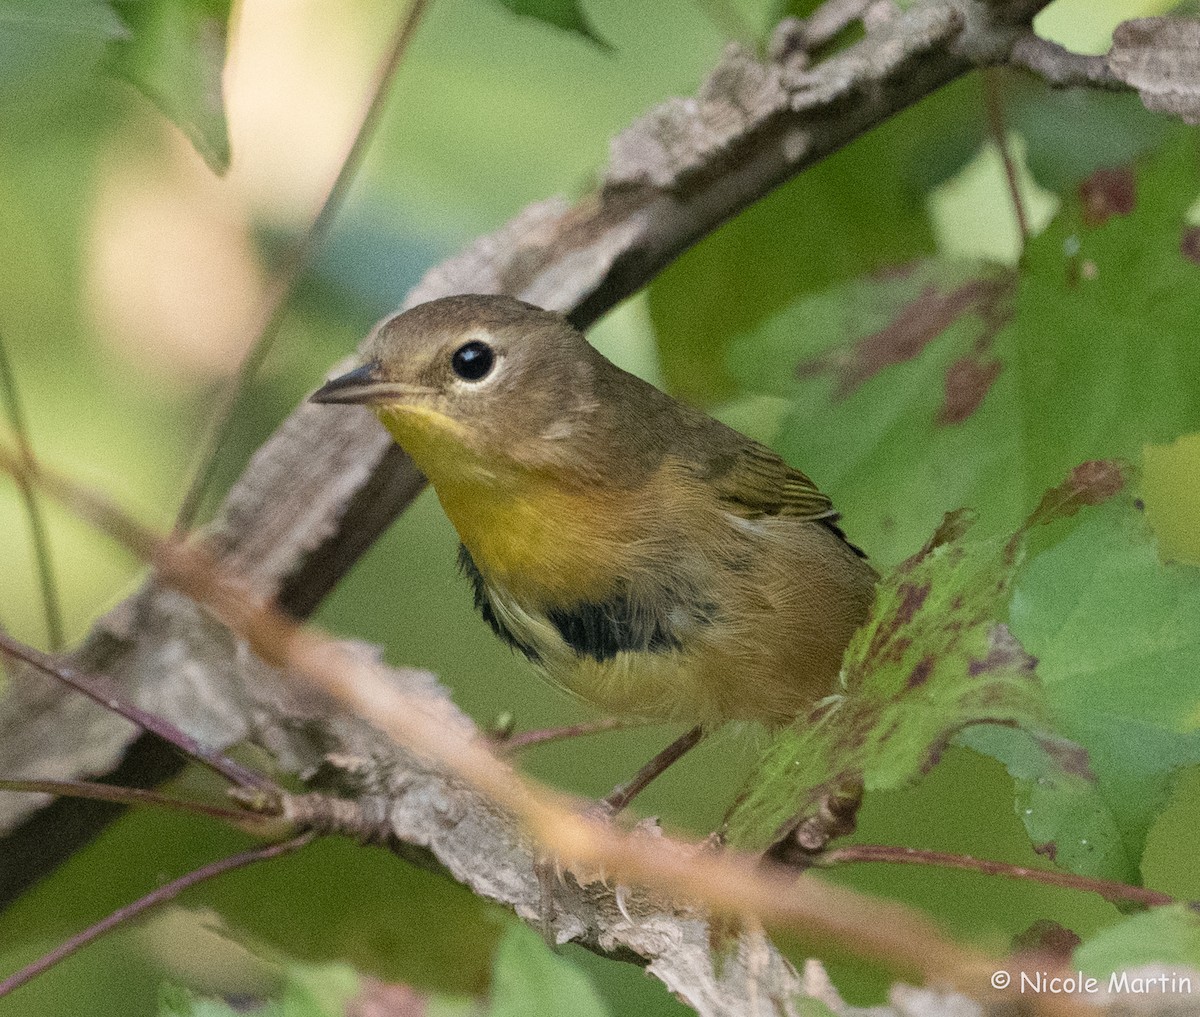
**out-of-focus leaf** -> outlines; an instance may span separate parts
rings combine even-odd
[[[1166,441],[1200,427],[1200,359],[1195,354],[1194,308],[1200,305],[1200,232],[1187,226],[1184,218],[1200,184],[1194,138],[1179,130],[1174,144],[1138,171],[1102,171],[1085,182],[1044,233],[1031,242],[1018,275],[982,266],[928,264],[875,280],[860,280],[796,302],[734,347],[730,367],[749,391],[784,398],[788,407],[773,445],[831,495],[854,539],[886,566],[912,553],[945,512],[964,505],[977,509],[988,530],[1012,531],[1039,494],[1079,461],[1114,456],[1135,458],[1145,443]]]
[[[360,978],[352,969],[344,965],[313,967],[295,965],[286,970],[282,990],[277,999],[266,1001],[252,1012],[260,1017],[343,1017],[348,1003],[356,996],[360,987]],[[244,1007],[235,1008],[222,1000],[204,997],[172,984],[165,984],[160,991],[159,1017],[235,1017],[246,1012]]]
[[[578,34],[603,48],[608,48],[608,43],[595,32],[582,11],[579,0],[498,0],[501,4],[516,14],[541,21],[560,29]]]
[[[926,191],[954,174],[976,151],[984,131],[978,80],[963,80],[952,84],[808,170],[750,208],[668,267],[650,286],[650,303],[668,387],[691,402],[712,403],[736,391],[737,364],[742,359],[738,340],[805,294],[920,258],[935,250],[934,238],[925,210]]]
[[[181,129],[212,170],[220,175],[228,169],[231,155],[223,101],[221,75],[225,59],[231,0],[112,0],[117,11],[130,30],[130,39],[114,44],[110,66],[116,74],[132,83]]]
[[[609,1011],[587,976],[567,959],[554,953],[536,933],[526,926],[513,922],[498,947],[493,966],[491,1002],[487,1017],[528,1017],[570,1014],[574,1017],[609,1017]]]
[[[1200,981],[1195,980],[1194,973],[1200,970],[1200,914],[1193,905],[1186,904],[1162,906],[1129,917],[1089,939],[1075,950],[1074,962],[1084,973],[1102,980],[1102,988],[1109,988],[1108,975],[1115,973],[1119,979],[1122,973],[1157,962],[1167,968],[1186,968],[1193,977],[1191,992],[1200,991]]]
[[[1070,192],[1100,168],[1125,166],[1162,145],[1174,130],[1168,118],[1148,115],[1136,95],[1080,89],[1048,90],[1043,83],[1015,73],[1004,78],[1004,111],[1008,124],[1026,140],[1025,161],[1038,184],[1060,194]]]
[[[160,991],[158,1015],[162,1017],[236,1017],[236,1011],[225,1001],[201,997],[182,987],[172,984],[165,984]],[[258,1012],[271,1017],[277,1017],[278,1011],[273,1005],[269,1004]]]
[[[1144,453],[1145,496],[1147,517],[1159,541],[1160,552],[1164,558],[1200,566],[1200,499],[1197,495],[1197,480],[1200,476],[1200,433],[1190,433],[1167,445],[1147,446]]]
[[[1111,816],[1131,868],[1114,872],[1100,855],[1110,849],[1081,833],[1074,817],[1060,812],[1054,829],[1043,829],[1035,841],[1060,864],[1077,872],[1136,880],[1146,835],[1166,801],[1175,776],[1181,767],[1200,762],[1200,688],[1196,681],[1196,662],[1200,655],[1200,569],[1160,563],[1156,546],[1142,515],[1124,498],[1087,513],[1063,541],[1032,559],[1017,582],[1010,610],[1010,624],[1023,645],[1034,655],[1056,730],[1084,746],[1103,806]]]
[[[56,91],[61,88],[63,76],[77,77],[87,74],[100,62],[108,44],[127,37],[128,31],[106,0],[0,0],[0,108],[19,105],[27,107],[41,90]]]

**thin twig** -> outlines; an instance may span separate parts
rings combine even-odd
[[[182,501],[174,527],[176,534],[186,531],[192,524],[213,477],[218,459],[229,437],[234,412],[249,384],[268,354],[286,316],[292,292],[315,252],[324,241],[358,170],[382,113],[391,83],[430,0],[412,0],[393,34],[388,50],[376,73],[370,98],[350,145],[311,225],[274,277],[259,310],[256,337],[221,399],[199,459],[195,475]]]
[[[20,780],[0,779],[0,791],[19,793],[42,793],[57,796],[109,802],[124,805],[148,805],[226,822],[246,832],[257,835],[264,831],[277,831],[281,820],[272,814],[263,815],[170,796],[150,790],[83,781],[67,780]]]
[[[65,640],[60,598],[52,560],[47,529],[37,495],[31,483],[18,477],[17,484],[26,507],[41,591],[49,649],[57,653],[65,644]],[[35,462],[28,426],[20,398],[14,370],[8,356],[4,337],[0,333],[0,391],[3,395],[10,424],[17,442],[18,449],[28,468],[33,469]]]
[[[0,999],[79,951],[83,947],[125,922],[130,921],[150,909],[175,898],[187,889],[226,873],[258,862],[270,860],[295,851],[309,843],[315,836],[310,833],[305,833],[288,840],[251,849],[205,865],[164,885],[110,914],[103,919],[77,934],[0,983]]]
[[[848,845],[822,853],[815,861],[818,866],[825,867],[842,864],[870,862],[922,865],[958,869],[1022,880],[1086,892],[1093,892],[1114,903],[1131,903],[1149,906],[1158,906],[1174,903],[1174,898],[1163,892],[1116,882],[1061,872],[1029,868],[1015,864],[938,851],[887,845]]]
[[[603,800],[603,805],[614,815],[623,811],[652,782],[699,743],[704,735],[704,727],[697,725],[673,741],[639,769],[630,779],[613,789]]]
[[[1021,252],[1023,253],[1031,234],[1029,223],[1020,189],[1016,163],[1007,134],[1002,98],[996,70],[988,68],[983,71],[983,82],[984,100],[989,130],[1001,155],[1009,193],[1021,239]]]
[[[160,737],[177,748],[186,755],[219,774],[235,786],[275,793],[280,790],[266,777],[241,765],[220,752],[206,746],[171,723],[126,701],[114,683],[101,676],[85,674],[65,662],[36,650],[0,631],[0,652],[19,660],[66,684],[105,708],[125,718],[139,727]]]
[[[501,738],[494,739],[498,751],[505,753],[521,751],[532,747],[567,739],[656,724],[659,721],[616,717],[603,717],[597,719],[564,726],[531,730]]]

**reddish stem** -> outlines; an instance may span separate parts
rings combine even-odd
[[[1030,868],[1009,863],[944,852],[898,846],[865,844],[845,846],[820,854],[818,864],[823,866],[844,863],[875,862],[926,865],[972,871],[1095,893],[1114,903],[1122,902],[1153,906],[1174,903],[1174,899],[1163,892],[1102,879],[1080,876],[1069,873]]]
[[[634,720],[617,717],[606,717],[571,725],[532,730],[497,740],[497,747],[506,752],[522,750],[531,747],[556,741],[645,725],[655,722]]]
[[[219,751],[209,748],[161,717],[128,703],[110,679],[84,673],[59,659],[35,650],[0,631],[0,652],[19,660],[57,679],[102,706],[173,745],[186,755],[216,772],[235,786],[279,794],[280,789],[266,777],[235,762]]]
[[[1020,189],[1016,164],[1008,139],[1000,88],[995,70],[984,70],[983,77],[984,100],[989,129],[1001,156],[1009,192],[1021,239],[1022,253],[1032,233]]]
[[[104,934],[159,904],[172,900],[185,890],[230,871],[296,851],[313,839],[314,834],[306,833],[288,840],[251,849],[208,864],[164,885],[110,914],[103,919],[77,934],[0,983],[0,999],[75,953]]]

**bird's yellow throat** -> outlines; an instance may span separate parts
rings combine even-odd
[[[604,545],[615,545],[617,520],[604,508],[605,497],[566,488],[560,479],[525,467],[511,459],[490,454],[485,461],[468,441],[468,431],[462,424],[437,410],[423,406],[391,405],[377,408],[379,419],[431,482],[445,511],[478,568],[519,596],[539,599],[559,595],[573,601],[603,592],[610,582],[609,567],[614,554],[602,552]]]

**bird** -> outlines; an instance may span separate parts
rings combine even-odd
[[[614,365],[560,314],[503,295],[466,293],[425,302],[381,321],[362,347],[359,366],[328,381],[310,397],[316,403],[366,405],[430,482],[460,539],[459,562],[473,589],[475,606],[494,633],[555,684],[612,716],[691,724],[691,728],[655,760],[671,762],[711,731],[731,721],[756,722],[772,730],[788,724],[835,691],[844,649],[869,612],[878,576],[862,551],[847,539],[831,501],[809,477],[768,448]]]

